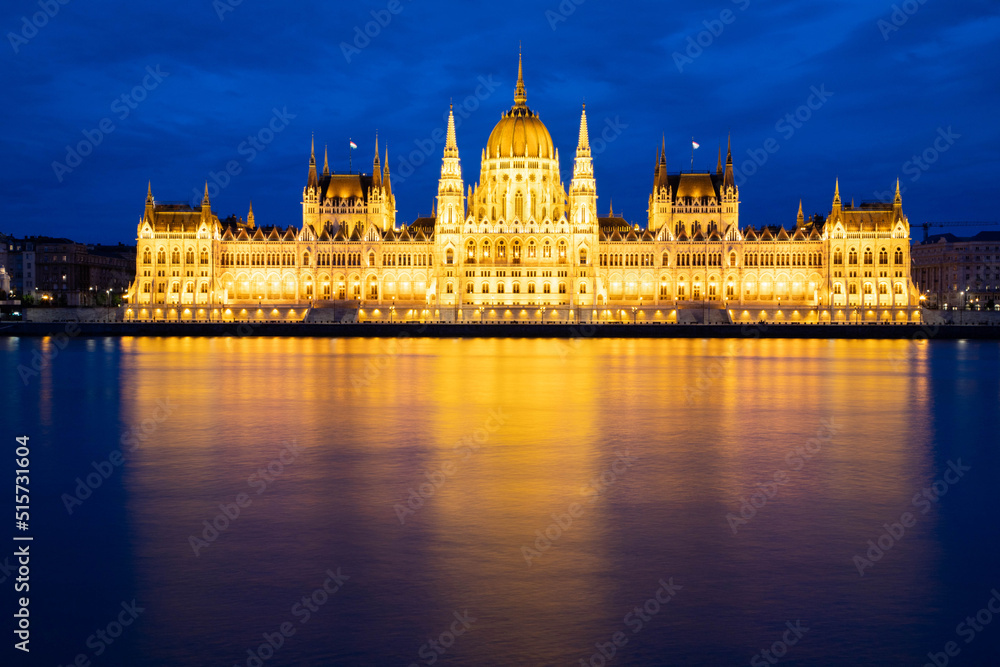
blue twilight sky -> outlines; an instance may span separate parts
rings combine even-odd
[[[1000,144],[996,110],[1000,107],[1000,6],[993,0],[836,1],[742,0],[689,3],[585,0],[426,3],[410,0],[278,3],[261,0],[208,0],[147,3],[70,0],[7,0],[0,11],[2,104],[0,231],[20,235],[47,234],[91,242],[133,241],[149,178],[156,199],[199,202],[205,179],[216,175],[212,207],[221,215],[245,215],[251,198],[258,224],[298,225],[312,132],[319,152],[329,143],[332,170],[348,171],[348,139],[356,141],[353,168],[370,172],[376,132],[389,157],[400,223],[430,213],[440,165],[441,134],[450,98],[459,112],[458,138],[466,185],[478,180],[480,153],[501,112],[512,105],[519,41],[523,46],[528,104],[541,115],[561,153],[562,176],[568,187],[582,101],[586,101],[595,156],[600,213],[613,209],[644,225],[655,154],[665,134],[669,170],[690,170],[692,136],[702,145],[695,155],[695,170],[715,169],[718,147],[732,131],[734,159],[741,179],[741,224],[792,223],[801,197],[807,214],[829,211],[836,176],[845,201],[888,197],[898,176],[904,188],[904,209],[912,221],[998,220],[994,200]],[[222,175],[231,161],[235,175]]]

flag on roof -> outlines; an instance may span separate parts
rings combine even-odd
[[[359,147],[351,140],[349,142],[351,150],[352,149],[356,149]]]
[[[700,144],[694,141],[692,141],[692,145],[693,149],[697,149],[700,148]]]

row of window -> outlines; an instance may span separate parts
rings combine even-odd
[[[848,251],[848,265],[858,265],[858,250],[851,247]],[[870,265],[874,264],[874,255],[872,249],[866,248],[863,255],[863,260],[865,265]],[[894,264],[898,266],[904,264],[904,256],[902,248],[896,248],[894,254]],[[834,251],[833,265],[843,265],[843,251],[839,248]],[[883,247],[879,252],[879,265],[888,265],[888,251]]]
[[[600,254],[600,266],[653,266],[653,253],[623,253],[621,254]]]
[[[874,284],[865,282],[862,289],[864,295],[872,295],[874,292]],[[858,295],[858,285],[855,283],[850,283],[847,288],[848,295]],[[838,282],[834,284],[833,295],[843,295],[844,285]],[[903,285],[900,283],[894,283],[893,288],[893,293],[898,296],[904,294]],[[888,295],[888,285],[885,283],[878,283],[878,295]]]
[[[167,264],[167,254],[165,249],[161,248],[157,250],[156,260],[158,264]],[[176,248],[171,251],[171,264],[181,264],[181,254],[180,249]],[[152,254],[151,249],[147,248],[143,250],[142,263],[146,265],[152,264]],[[192,248],[188,248],[185,254],[185,264],[195,264],[195,253]],[[209,254],[207,249],[202,249],[200,256],[200,264],[205,265],[209,264]]]
[[[491,291],[491,285],[487,282],[482,282],[480,288],[480,293],[488,295]],[[552,293],[552,284],[549,282],[542,282],[542,294],[548,294]],[[515,281],[511,284],[511,293],[516,294],[521,294],[521,286],[519,282]],[[527,282],[527,294],[536,294],[536,282]],[[567,284],[561,281],[557,286],[559,294],[567,294]],[[501,282],[497,284],[496,293],[503,294],[507,291],[505,283]],[[466,292],[470,294],[475,293],[475,283],[470,281],[466,285]],[[581,282],[580,293],[586,294],[586,284]],[[449,282],[445,293],[452,293],[453,287]]]

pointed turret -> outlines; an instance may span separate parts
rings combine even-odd
[[[314,188],[318,186],[318,182],[316,170],[315,145],[315,140],[313,134],[311,146],[311,152],[308,175],[307,188]]]
[[[841,198],[839,190],[839,178],[837,178],[835,182],[835,193],[833,203],[833,208],[840,208],[842,205]]]
[[[375,151],[373,163],[373,172],[372,187],[378,192],[382,188],[381,168],[379,152],[378,139],[376,134]]]
[[[444,158],[458,158],[458,150],[453,109],[453,105],[450,103],[446,140],[446,144],[444,150]]]
[[[718,153],[717,170],[717,174],[723,174],[723,168],[721,152],[721,144],[720,144]]]
[[[665,144],[665,134],[661,139],[661,147],[658,152],[653,191],[649,199],[647,228],[656,234],[670,219],[672,205],[667,172]]]
[[[464,218],[464,187],[456,135],[453,105],[449,104],[449,111],[445,146],[443,152],[441,171],[439,182],[436,211],[432,205],[432,216],[439,217],[440,222],[447,225],[456,225]]]
[[[589,133],[585,109],[585,105],[584,103],[581,115],[577,153],[577,157],[590,156]]]
[[[328,148],[325,144],[324,149],[324,157],[323,176],[325,177],[330,175],[328,160]]]
[[[896,189],[894,199],[894,206],[901,206],[901,192],[899,179],[897,177]]]
[[[255,229],[255,220],[252,205],[252,199],[249,204],[249,209],[247,219],[247,224],[250,229]]]
[[[202,204],[202,208],[210,208],[210,200],[209,195],[208,184],[207,179],[205,183],[204,194]]]
[[[152,203],[153,199],[151,188],[151,181],[152,180],[148,181],[147,197],[146,199],[147,203]],[[898,190],[898,180],[897,182],[897,192]]]
[[[389,162],[388,157],[388,149],[386,145],[385,152],[385,160],[383,170],[383,187],[388,197],[392,197]]]
[[[518,76],[515,93],[515,106],[521,107],[526,106],[526,91],[523,78],[522,56],[519,51],[519,57]]]
[[[145,213],[144,218],[148,220],[152,221],[154,216],[154,201],[151,189],[151,181],[149,181],[147,191],[147,195],[145,203]]]
[[[797,216],[797,227],[802,227],[804,224],[804,217],[802,204],[802,200],[800,199]]]
[[[597,216],[596,201],[596,183],[594,179],[593,161],[589,138],[589,132],[586,114],[585,103],[582,107],[577,149],[574,162],[573,175],[570,185],[569,197],[570,215],[573,222],[578,225],[590,225]]]
[[[666,188],[668,183],[667,164],[665,154],[665,134],[661,139],[661,147],[658,165],[658,172],[654,190],[658,191],[662,188]]]
[[[731,150],[731,134],[727,141],[727,156],[726,160],[723,184],[723,189],[726,189],[730,187],[736,189],[735,179],[733,169],[733,164]]]

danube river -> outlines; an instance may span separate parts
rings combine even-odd
[[[50,339],[2,339],[4,438],[29,435],[31,447],[31,664],[152,665],[765,665],[802,665],[991,664],[1000,646],[1000,549],[998,428],[1000,345],[992,342],[769,340],[450,340],[223,338],[74,339],[62,350]]]

